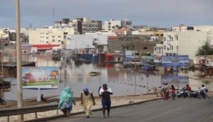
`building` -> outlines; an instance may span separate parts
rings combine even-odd
[[[132,23],[132,21],[127,19],[122,20],[118,20],[110,19],[112,20],[105,21],[104,26],[105,31],[111,31],[116,30],[122,27],[127,27],[125,28],[132,29],[133,28]]]
[[[8,36],[9,38],[9,33],[7,29],[2,29],[4,28],[1,29],[0,27],[0,48],[4,47],[2,46],[9,43],[9,41],[8,43],[9,39]]]
[[[92,49],[96,52],[97,52],[97,48],[98,46],[102,46],[102,53],[108,51],[107,46],[108,48],[108,35],[89,34],[87,35],[67,35],[66,41],[67,45],[66,44],[66,49],[73,50],[74,50],[79,53],[83,53],[87,51],[88,49]],[[95,52],[90,52],[93,53]]]
[[[82,34],[100,31],[102,30],[102,21],[98,20],[92,20],[89,18],[76,18],[72,20],[69,19],[69,18],[66,18],[62,19],[62,21],[57,21],[55,22],[53,27],[56,28],[74,28],[75,34]]]
[[[154,54],[159,55],[163,54],[164,55],[189,55],[189,58],[192,59],[196,56],[196,53],[199,47],[205,43],[208,39],[213,46],[213,40],[212,42],[213,36],[213,32],[209,31],[174,31],[172,32],[164,32],[163,43],[162,45],[156,45],[154,49]]]
[[[29,44],[33,45],[32,46],[37,48],[37,50],[44,50],[53,49],[51,48],[56,46],[62,48],[66,46],[66,41],[65,41],[67,33],[68,34],[74,34],[74,28],[57,28],[47,27],[49,28],[45,28],[31,29],[29,31]]]
[[[126,28],[127,27],[123,27],[120,29],[114,30],[113,32],[117,35],[132,35],[132,31]]]
[[[122,20],[121,21],[121,25],[122,27],[126,27],[128,29],[133,29],[132,21],[128,19],[124,19]]]
[[[196,25],[198,26],[186,26],[182,24],[177,27],[172,27],[172,31],[209,31],[213,30],[213,26],[206,26],[200,25],[202,26],[198,25],[200,26]]]

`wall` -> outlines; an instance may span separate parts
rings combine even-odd
[[[108,36],[106,35],[98,35],[92,34],[94,35],[67,35],[66,42],[67,44],[66,49],[74,49],[78,48],[76,49],[83,48],[94,48],[93,42],[96,37],[96,42],[101,45],[106,45],[108,44],[107,39],[108,41]]]
[[[181,55],[188,54],[190,59],[194,59],[192,58],[195,57],[195,55],[199,47],[203,45],[207,38],[207,32],[197,31],[186,31],[184,32],[177,32],[179,40],[178,41],[178,54]],[[212,39],[211,44],[213,44],[213,40]],[[209,35],[212,36],[213,36],[213,34]]]

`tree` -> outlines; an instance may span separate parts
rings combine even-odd
[[[51,70],[50,76],[54,79],[56,79],[57,74],[58,76],[58,71],[57,70],[53,70],[52,72]]]
[[[203,55],[213,55],[213,47],[211,46],[209,41],[207,40],[202,46],[198,48],[196,55],[196,56]]]

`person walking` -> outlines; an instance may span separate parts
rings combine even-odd
[[[61,91],[60,98],[58,106],[58,110],[59,108],[63,113],[66,118],[68,114],[69,116],[72,109],[72,104],[76,105],[75,104],[75,101],[73,96],[73,92],[72,92],[70,87],[68,86],[66,86],[62,92]]]
[[[175,88],[173,84],[171,87],[171,91],[172,99],[175,100],[176,93],[175,92]]]
[[[164,96],[164,100],[168,100],[169,99],[169,95],[170,89],[168,83],[165,83],[164,92],[165,90]]]
[[[200,88],[199,90],[200,90],[200,92],[198,98],[200,98],[203,97],[203,95],[204,95],[204,98],[208,97],[207,98],[211,98],[207,95],[208,89],[203,85]],[[204,94],[202,95],[202,94]]]
[[[86,118],[89,118],[92,114],[91,108],[93,104],[94,106],[96,104],[95,101],[94,97],[91,91],[90,93],[88,88],[84,88],[82,93],[81,94],[81,104],[83,107],[86,114]]]
[[[161,87],[162,89],[162,96],[164,99],[165,95],[165,83],[162,83]]]
[[[102,110],[104,118],[106,118],[105,113],[105,109],[107,109],[107,115],[109,118],[111,105],[111,100],[110,95],[114,94],[113,93],[110,87],[109,89],[107,86],[107,84],[103,84],[103,86],[100,90],[100,93],[99,94],[101,98],[102,104]]]
[[[47,99],[44,98],[43,94],[41,94],[41,101],[43,102],[47,102]]]

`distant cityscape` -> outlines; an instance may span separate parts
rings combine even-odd
[[[212,46],[213,31],[213,25],[205,26],[207,25],[201,25],[189,26],[182,24],[169,28],[163,28],[153,27],[146,25],[134,25],[132,21],[128,19],[118,20],[111,19],[103,22],[99,20],[93,20],[89,18],[76,18],[72,19],[64,18],[59,21],[55,21],[53,25],[37,28],[29,27],[31,28],[21,28],[21,40],[24,45],[31,45],[33,48],[33,51],[43,51],[54,49],[56,50],[61,49],[65,49],[76,50],[80,53],[84,53],[87,52],[88,48],[95,48],[94,43],[103,46],[102,53],[113,53],[117,51],[132,50],[137,52],[141,54],[146,54],[148,53],[157,56],[168,55],[188,55],[191,60],[194,60],[194,62],[198,62],[196,55],[197,49],[207,41],[209,41]],[[1,28],[0,31],[1,47],[6,46],[10,43],[16,44],[16,31],[9,28]],[[22,49],[26,53],[30,53],[32,50],[28,50]],[[210,64],[211,62],[212,58],[208,57],[207,59]],[[92,53],[98,53],[96,52],[89,52]]]

